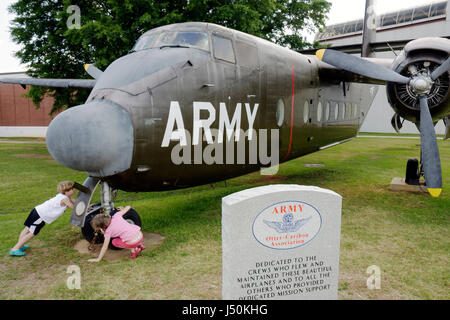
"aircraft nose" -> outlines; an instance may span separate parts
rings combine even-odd
[[[47,130],[46,138],[47,148],[53,158],[63,165],[75,170],[86,171],[89,175],[97,177],[104,177],[113,175],[128,169],[131,164],[134,144],[133,127],[130,116],[124,108],[112,102],[104,100],[95,100],[86,104],[71,108],[59,114],[50,124]]]

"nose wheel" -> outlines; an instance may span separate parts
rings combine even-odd
[[[112,216],[118,211],[115,209],[113,200],[117,194],[117,190],[113,189],[106,181],[101,181],[97,178],[89,177],[79,189],[80,193],[78,195],[72,215],[71,222],[73,225],[80,226],[84,238],[91,244],[90,249],[95,244],[101,243],[105,240],[103,235],[94,231],[91,225],[92,219],[98,214],[108,214]],[[123,217],[127,222],[141,227],[142,223],[139,215],[132,207]],[[101,187],[101,202],[91,205],[89,205],[93,194],[99,183]],[[111,244],[110,248],[117,248]]]
[[[95,211],[89,213],[86,217],[84,226],[81,228],[84,239],[90,243],[90,249],[92,249],[95,244],[103,243],[104,239],[103,234],[95,232],[92,227],[90,221],[98,214],[103,213],[101,209],[101,205],[102,204],[98,203]],[[140,217],[138,213],[132,208],[122,217],[129,223],[134,224],[140,227],[142,226],[142,222]],[[113,246],[111,241],[109,248],[113,249],[122,249]],[[113,208],[112,215],[114,215],[117,210]]]

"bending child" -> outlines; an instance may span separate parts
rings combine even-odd
[[[139,226],[127,222],[123,217],[130,209],[130,205],[125,207],[118,207],[118,211],[112,217],[108,214],[97,214],[91,221],[91,225],[94,231],[104,233],[104,242],[99,255],[98,258],[87,260],[90,262],[98,262],[102,259],[108,248],[111,238],[115,238],[111,241],[114,246],[122,248],[127,248],[131,249],[131,253],[130,258],[136,258],[141,251],[145,249],[142,243],[143,239],[143,235]]]
[[[65,181],[58,184],[57,189],[59,193],[54,197],[37,206],[32,210],[24,223],[25,227],[20,233],[18,241],[14,247],[10,250],[9,254],[12,256],[25,256],[26,254],[24,251],[30,247],[24,243],[26,243],[39,233],[46,223],[50,224],[64,213],[64,212],[68,207],[73,209],[75,201],[72,197],[74,193],[73,182]]]

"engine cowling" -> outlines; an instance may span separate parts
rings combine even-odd
[[[423,38],[409,42],[393,62],[392,69],[401,74],[416,81],[415,85],[388,82],[386,86],[388,101],[396,113],[401,117],[415,123],[420,121],[419,89],[421,86],[431,88],[428,95],[428,105],[433,121],[436,122],[441,119],[450,114],[450,75],[447,71],[434,81],[429,80],[429,75],[447,59],[450,53],[450,47],[448,39],[438,38]]]

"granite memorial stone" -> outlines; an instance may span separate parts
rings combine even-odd
[[[271,185],[248,189],[222,198],[222,261],[223,267],[222,299],[256,300],[269,299],[337,299],[338,283],[340,234],[342,197],[335,192],[317,187],[294,185]]]

